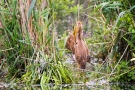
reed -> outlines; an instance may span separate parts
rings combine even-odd
[[[42,1],[32,0],[18,0],[20,1],[15,0],[7,1],[8,0],[4,0],[0,2],[1,4],[1,9],[0,14],[2,26],[1,30],[4,35],[2,36],[5,37],[3,41],[3,50],[1,50],[4,56],[7,69],[8,71],[7,78],[11,80],[18,78],[21,78],[21,82],[26,84],[39,83],[41,79],[41,86],[45,83],[53,82],[54,83],[65,83],[72,82],[72,75],[70,72],[70,70],[61,63],[63,55],[59,54],[59,50],[55,50],[57,49],[57,35],[55,23],[56,18],[55,17],[54,2],[52,1],[46,0]]]

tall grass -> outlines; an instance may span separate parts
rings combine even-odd
[[[110,42],[107,58],[107,62],[112,64],[108,65],[111,67],[111,72],[109,73],[113,73],[116,72],[115,76],[118,78],[114,80],[118,81],[116,80],[122,81],[126,80],[125,77],[129,78],[128,79],[128,81],[133,80],[134,80],[133,76],[134,70],[132,66],[130,65],[133,65],[133,62],[130,62],[130,59],[133,58],[132,55],[134,53],[134,49],[133,45],[134,41],[133,39],[134,37],[133,33],[134,29],[134,15],[133,11],[135,10],[134,7],[134,2],[131,0],[132,1],[110,0],[100,0],[102,1],[97,1],[97,5],[95,10],[94,11],[94,12],[99,11],[102,16],[102,20],[104,20],[105,24],[103,30],[108,32],[110,33],[102,33],[101,35],[105,36],[104,37],[109,35],[110,37],[111,35]],[[123,73],[122,71],[123,70],[127,73]],[[128,70],[129,68],[129,72]],[[119,75],[120,73],[120,77]]]
[[[23,82],[27,84],[38,83],[39,83],[41,79],[41,86],[45,83],[68,83],[73,81],[72,79],[72,75],[69,69],[62,64],[62,57],[60,53],[59,55],[59,50],[56,50],[57,46],[57,35],[55,23],[55,19],[54,2],[52,1],[46,0],[42,1],[32,0],[21,0],[17,1],[17,0],[6,1],[2,0],[0,3],[1,3],[1,9],[0,13],[1,21],[3,28],[1,29],[4,34],[3,36],[5,37],[3,41],[4,49],[4,50],[6,50],[1,52],[4,53],[4,57],[6,60],[6,66],[8,71],[7,76],[11,81],[17,77],[21,78],[21,82],[23,83]]]

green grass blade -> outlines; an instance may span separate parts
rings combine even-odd
[[[30,3],[30,7],[28,13],[28,20],[30,16],[35,5],[36,1],[37,0],[32,0],[31,5]]]

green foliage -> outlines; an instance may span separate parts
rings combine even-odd
[[[72,74],[68,68],[64,66],[61,62],[57,62],[59,63],[55,65],[53,64],[48,64],[45,68],[45,73],[44,71],[41,79],[41,86],[42,86],[46,83],[53,83],[57,84],[68,83],[72,83],[73,82],[72,78],[73,80],[72,75]]]
[[[68,25],[68,22],[70,21],[68,21],[70,17],[72,18],[70,20],[74,21],[77,20],[78,16],[77,18],[78,8],[78,6],[76,5],[74,0],[53,0],[52,3],[51,0],[49,1],[53,4],[52,5],[54,9],[53,8],[54,12],[54,18],[57,20],[55,22],[57,26],[56,25],[57,32],[58,34],[62,34],[66,31],[64,30],[71,29],[72,29],[72,25]],[[82,7],[80,4],[79,8],[82,9]],[[75,20],[72,20],[73,17]],[[70,24],[72,24],[71,22]]]
[[[130,63],[123,61],[121,61],[117,67],[116,70],[116,72],[115,77],[114,75],[111,79],[110,77],[111,81],[115,81],[116,83],[116,81],[123,82],[127,82],[134,81],[135,79],[134,74],[135,76],[135,66],[128,67],[130,66],[128,64]]]
[[[101,14],[103,14],[103,17],[102,17],[105,22],[105,24],[101,24],[105,26],[104,27],[102,30],[107,30],[111,32],[109,33],[102,33],[102,31],[97,30],[96,34],[97,33],[100,35],[107,36],[107,37],[111,35],[110,39],[107,39],[111,41],[111,42],[110,46],[109,46],[111,50],[109,50],[108,57],[108,58],[112,59],[112,62],[116,62],[115,63],[110,65],[112,67],[114,67],[116,63],[116,68],[117,68],[115,72],[116,72],[115,76],[113,77],[116,78],[111,80],[116,81],[130,81],[134,80],[134,69],[129,65],[133,62],[129,62],[129,61],[132,57],[132,55],[134,52],[134,42],[135,44],[134,37],[134,27],[135,29],[134,22],[134,14],[135,8],[134,4],[135,4],[133,0],[127,1],[129,0],[123,1],[125,0],[101,0],[97,2],[97,6],[94,10],[94,12],[101,11]],[[120,59],[118,58],[124,59],[120,61],[120,64],[119,62],[117,67],[117,61]],[[127,46],[127,50],[126,48]]]
[[[38,20],[38,18],[43,18],[43,25],[40,25],[37,21],[33,22],[35,23],[37,28],[41,30],[38,31],[40,36],[38,41],[40,46],[41,46],[41,50],[43,49],[43,50],[43,51],[38,50],[40,51],[39,53],[36,51],[37,56],[40,56],[35,58],[40,58],[37,63],[32,62],[28,65],[27,72],[24,76],[23,74],[23,78],[22,78],[24,82],[26,81],[29,83],[33,83],[37,82],[37,80],[41,79],[40,84],[41,82],[41,86],[44,86],[45,83],[57,83],[55,84],[62,83],[69,83],[73,82],[72,77],[72,73],[71,75],[70,70],[65,67],[62,63],[64,51],[59,50],[59,48],[62,47],[60,46],[65,44],[63,43],[59,43],[59,41],[56,35],[55,27],[54,23],[57,18],[54,16],[59,16],[57,15],[56,15],[55,6],[54,2],[49,1],[48,4],[47,8],[45,9],[41,12],[35,12],[34,16],[35,15],[36,15],[34,20]],[[33,71],[40,70],[44,73],[42,74]],[[30,75],[32,77],[28,79],[30,80],[28,82],[27,79],[28,77],[26,76]],[[34,64],[32,67],[29,65]],[[46,64],[41,64],[43,62]],[[44,50],[44,49],[48,49],[46,50]],[[45,27],[44,25],[45,23]],[[34,59],[33,57],[32,59]],[[39,66],[37,66],[38,64]],[[32,68],[32,72],[31,70]],[[40,65],[39,64],[40,62]],[[31,82],[32,81],[34,82]]]
[[[66,16],[72,13],[77,13],[78,8],[76,7],[78,6],[74,5],[74,0],[55,0],[52,2],[54,6],[53,8],[55,8],[54,11],[56,14],[56,18],[57,20],[62,19]]]
[[[63,8],[67,10],[67,5],[61,4],[64,6],[60,7],[60,4],[56,9],[56,4],[57,6],[59,1],[56,0],[57,4],[53,3],[55,2],[47,1],[48,4],[43,11],[40,7],[37,6],[43,3],[42,2],[34,0],[31,2],[30,7],[28,11],[25,16],[26,16],[28,20],[28,23],[31,19],[32,16],[32,22],[33,32],[35,31],[38,36],[37,42],[35,42],[35,46],[30,39],[31,39],[30,32],[27,30],[31,27],[27,28],[28,24],[27,26],[25,23],[26,27],[26,28],[23,28],[20,16],[21,16],[22,12],[20,10],[19,4],[17,0],[13,0],[11,1],[7,3],[7,7],[4,7],[4,1],[3,4],[3,8],[2,6],[3,12],[2,10],[0,14],[1,18],[1,21],[4,27],[2,28],[4,35],[5,39],[4,40],[4,49],[11,49],[1,53],[4,53],[4,58],[6,58],[6,64],[8,67],[8,71],[7,78],[9,79],[20,78],[21,76],[22,83],[26,83],[27,85],[32,84],[39,83],[41,79],[41,84],[43,85],[50,82],[55,83],[69,83],[73,82],[73,78],[72,74],[68,68],[63,64],[62,63],[62,59],[64,55],[64,51],[63,51],[58,48],[63,48],[64,50],[64,45],[63,41],[58,41],[56,34],[57,34],[55,30],[55,20],[59,18],[54,16],[62,16],[57,14],[59,14],[66,15],[64,14],[66,13],[61,10],[57,13],[58,8]],[[73,3],[74,2],[66,1],[62,1],[67,4]],[[24,33],[24,29],[26,29],[26,34]],[[33,9],[35,8],[39,9],[37,10]],[[26,35],[25,37],[23,36]]]
[[[33,0],[31,3],[28,13],[28,20],[34,7],[36,2],[36,0]]]
[[[14,0],[12,4],[8,6],[9,8],[5,8],[5,12],[9,12],[7,13],[2,13],[2,12],[0,13],[1,19],[1,21],[4,27],[3,28],[4,38],[5,36],[4,41],[4,48],[6,49],[10,49],[12,50],[8,50],[4,52],[1,53],[4,53],[4,57],[8,60],[6,60],[8,66],[9,76],[12,77],[13,75],[20,76],[23,74],[20,72],[24,71],[25,67],[24,63],[26,62],[20,57],[27,57],[31,55],[32,47],[31,49],[30,43],[24,43],[20,41],[24,38],[22,38],[22,34],[19,22],[20,22],[20,21],[17,15],[18,13],[18,11],[16,11],[17,6],[17,2],[18,1]],[[11,7],[12,11],[10,11],[9,7],[10,9]]]

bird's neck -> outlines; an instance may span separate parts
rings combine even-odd
[[[80,39],[81,41],[82,37],[82,29],[79,29],[78,32],[78,39]]]

